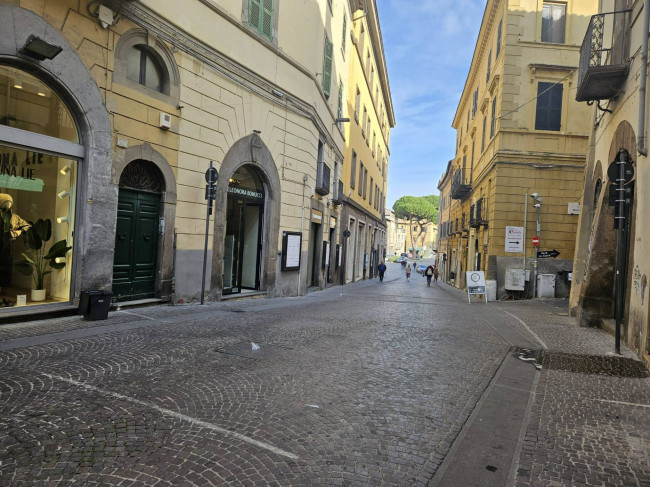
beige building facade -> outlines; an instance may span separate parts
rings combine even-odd
[[[457,132],[456,153],[450,169],[440,182],[442,188],[450,178],[450,194],[449,215],[441,223],[446,235],[440,243],[446,246],[450,276],[454,274],[456,287],[465,287],[465,271],[484,270],[488,279],[497,281],[499,296],[511,293],[531,297],[537,284],[534,275],[550,275],[555,284],[554,296],[569,295],[569,286],[564,278],[572,269],[580,199],[582,194],[584,168],[590,130],[589,110],[574,101],[571,93],[577,81],[580,44],[590,17],[597,9],[598,1],[570,2],[549,2],[538,0],[489,0],[487,4],[468,77],[452,124]],[[530,270],[531,276],[524,289],[514,290],[504,288],[508,269]],[[539,247],[533,247],[531,238],[539,236]],[[536,259],[536,250],[542,251],[542,257]]]
[[[248,293],[283,296],[304,294],[309,287],[319,289],[339,280],[344,227],[339,181],[345,173],[346,125],[336,121],[345,110],[351,70],[353,14],[362,8],[342,0],[318,0],[293,9],[276,0],[189,1],[147,0],[137,2],[105,1],[0,1],[0,73],[2,77],[0,143],[3,160],[10,161],[0,179],[0,199],[13,224],[2,232],[3,270],[2,295],[14,304],[39,304],[29,296],[30,276],[21,274],[13,258],[27,248],[23,234],[36,231],[38,219],[52,227],[49,245],[63,241],[63,254],[45,279],[46,305],[77,303],[85,290],[111,291],[115,300],[154,299],[182,303]],[[212,211],[207,228],[207,267],[203,265],[207,215],[206,174],[211,161],[218,172]],[[380,137],[379,118],[375,118],[373,152]],[[385,195],[385,181],[375,178],[382,191]],[[381,144],[382,160],[387,153],[386,144]]]
[[[573,272],[573,283],[570,301],[570,313],[576,316],[580,325],[602,327],[616,336],[618,320],[620,342],[636,353],[650,368],[650,304],[648,285],[650,273],[650,230],[645,212],[650,206],[648,191],[650,172],[648,165],[648,111],[644,90],[648,80],[647,59],[648,49],[646,29],[650,20],[650,2],[627,0],[601,1],[600,14],[594,16],[586,28],[582,49],[584,62],[580,67],[580,78],[575,97],[582,102],[597,102],[592,109],[593,132],[585,172],[585,190],[583,196]],[[626,168],[622,192],[618,193],[618,161]],[[608,56],[599,55],[608,51]]]

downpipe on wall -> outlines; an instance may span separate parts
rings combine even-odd
[[[646,129],[645,125],[646,105],[647,70],[648,56],[648,41],[650,26],[650,0],[644,0],[643,13],[642,47],[641,58],[641,69],[639,91],[638,135],[638,140],[637,149],[638,153],[644,157],[648,155],[646,144]]]

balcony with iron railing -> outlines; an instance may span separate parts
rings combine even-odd
[[[451,198],[454,199],[465,200],[471,193],[471,181],[466,177],[466,173],[465,169],[458,169],[454,174],[452,181],[451,190]]]
[[[487,198],[479,198],[470,208],[470,227],[475,228],[488,225],[488,215]]]
[[[622,10],[615,12],[603,13],[592,16],[580,51],[580,59],[577,91],[576,96],[576,101],[593,101],[613,98],[620,91],[628,75],[630,67],[630,24],[631,10]]]

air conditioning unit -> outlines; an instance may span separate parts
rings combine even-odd
[[[160,112],[160,116],[159,127],[165,129],[170,129],[171,127],[171,122],[172,118],[170,114],[162,112]]]
[[[319,160],[317,167],[317,174],[315,192],[321,195],[326,195],[330,193],[330,168],[323,162]]]

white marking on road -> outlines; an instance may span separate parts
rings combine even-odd
[[[123,313],[139,317],[151,320],[155,320],[156,318],[145,315],[132,312],[124,310],[120,310],[118,307],[118,311],[121,313]]]
[[[595,399],[596,401],[609,403],[639,407],[646,408],[650,408],[650,405],[645,404],[633,403],[628,402],[611,400],[599,399]]]
[[[536,333],[532,331],[528,325],[525,322],[515,315],[497,306],[498,310],[499,309],[510,316],[514,318],[521,323],[532,336],[540,343],[544,350],[548,350],[548,346],[545,343]]]
[[[288,452],[268,443],[262,442],[236,432],[231,431],[208,422],[179,413],[156,405],[150,402],[141,400],[114,392],[101,389],[97,387],[70,379],[45,373],[42,374],[53,380],[57,380],[69,383],[83,388],[87,390],[95,392],[125,401],[141,405],[155,410],[164,415],[170,416],[211,430],[237,439],[241,441],[275,453],[296,461],[299,457],[292,453]]]

